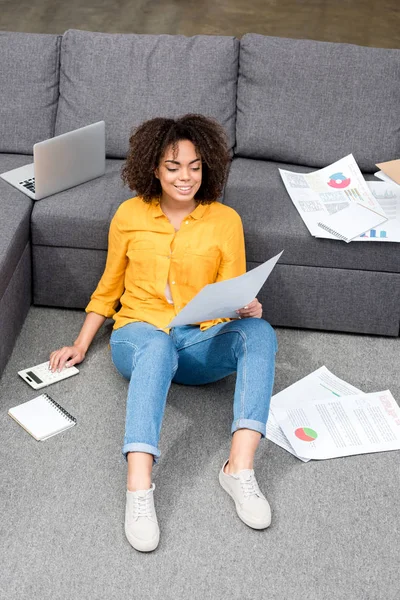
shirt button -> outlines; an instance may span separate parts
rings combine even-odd
[[[172,281],[172,285],[173,285],[177,282],[174,281]]]
[[[178,309],[182,308],[180,307],[182,306],[177,306]]]
[[[185,221],[186,226],[189,222],[188,219],[187,221]]]

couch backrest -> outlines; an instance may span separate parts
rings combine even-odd
[[[237,107],[236,153],[240,156],[301,164],[313,167],[323,167],[352,152],[361,169],[367,172],[377,171],[374,163],[400,157],[400,50],[369,48],[354,45],[270,37],[254,34],[245,34],[241,40],[240,50]]]
[[[11,153],[32,154],[34,144],[54,136],[55,119],[59,89],[59,59],[61,36],[46,34],[34,34],[2,31],[0,35],[0,152]]]
[[[188,113],[199,113],[215,118],[226,128],[232,149],[235,141],[236,97],[239,41],[233,37],[199,35],[191,37],[164,35],[110,34],[73,30],[69,30],[63,35],[61,56],[60,94],[56,125],[56,135],[101,120],[106,120],[106,152],[109,157],[126,158],[130,132],[145,120],[159,116],[176,117]]]

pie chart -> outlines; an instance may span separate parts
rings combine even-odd
[[[299,439],[303,441],[310,442],[314,441],[318,436],[317,432],[314,430],[310,428],[306,427],[302,427],[295,430],[295,434]]]

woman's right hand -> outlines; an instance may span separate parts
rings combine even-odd
[[[59,372],[65,367],[70,367],[83,361],[85,357],[85,352],[79,347],[74,345],[72,346],[67,346],[55,351],[50,354],[49,367],[52,372],[59,371]]]

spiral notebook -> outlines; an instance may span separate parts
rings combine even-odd
[[[44,393],[39,396],[31,400],[9,409],[8,414],[20,425],[38,441],[43,441],[75,425],[77,420],[47,394]]]
[[[356,202],[352,202],[350,206],[329,216],[323,222],[318,222],[318,226],[339,239],[348,243],[367,231],[387,221],[386,217]]]

